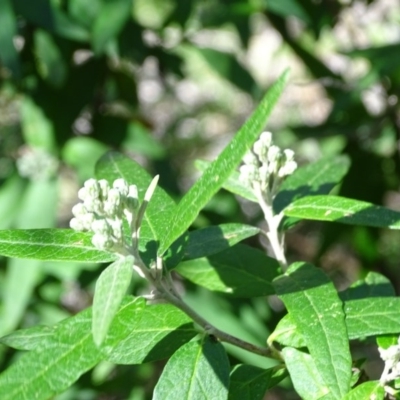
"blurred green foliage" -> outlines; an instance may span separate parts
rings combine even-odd
[[[213,159],[227,141],[226,137],[238,128],[270,83],[288,65],[292,70],[292,80],[270,123],[277,142],[295,149],[300,163],[312,162],[324,155],[346,154],[352,160],[350,170],[337,194],[400,209],[400,198],[398,193],[400,172],[399,148],[400,130],[398,99],[400,91],[400,6],[396,1],[228,0],[2,0],[0,6],[0,228],[35,228],[67,225],[79,183],[93,175],[95,161],[108,149],[117,149],[138,160],[153,174],[159,173],[161,185],[176,198],[191,185],[195,158]],[[53,323],[90,304],[94,280],[101,270],[98,265],[56,264],[2,259],[0,267],[0,334],[39,323]],[[288,236],[289,259],[319,262],[343,289],[372,269],[389,277],[398,289],[400,284],[398,232],[331,224],[301,223]],[[188,300],[210,320],[255,343],[263,343],[276,322],[270,307],[280,307],[271,300],[233,300],[210,292],[195,290],[190,283],[184,282]],[[150,365],[128,366],[100,365],[57,399],[149,399],[163,363]],[[227,222],[259,223],[260,217],[249,205],[222,191],[206,208],[196,221],[197,227]],[[230,349],[232,360],[248,361],[266,368],[265,361],[237,349]],[[0,369],[5,368],[14,358],[12,351],[1,348]],[[276,395],[291,399],[290,388],[280,388]],[[144,283],[137,277],[132,290],[140,293]],[[252,238],[248,243],[259,248],[261,244]]]

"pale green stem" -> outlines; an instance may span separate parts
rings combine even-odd
[[[283,233],[279,232],[279,226],[283,217],[283,213],[274,214],[273,210],[272,201],[272,196],[270,192],[266,193],[267,201],[264,197],[260,186],[258,182],[254,182],[254,192],[257,198],[259,204],[263,212],[265,220],[268,226],[268,231],[266,234],[270,242],[273,253],[275,257],[280,264],[284,271],[287,267],[287,262],[285,254],[284,237]]]

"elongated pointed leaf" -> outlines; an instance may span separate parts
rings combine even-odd
[[[247,186],[239,180],[239,172],[234,170],[227,180],[223,183],[222,187],[227,190],[244,198],[257,203],[258,201],[254,194],[252,189]],[[197,169],[203,172],[207,169],[211,162],[202,160],[196,160],[195,165]]]
[[[395,290],[389,279],[382,275],[378,273],[374,272],[369,272],[364,279],[357,281],[344,291],[338,293],[342,301],[347,301],[366,298],[370,298],[373,303],[373,298],[378,297],[393,297],[396,295]]]
[[[153,400],[187,399],[206,400],[226,400],[228,395],[229,375],[229,362],[223,346],[219,343],[207,337],[200,341],[193,341],[186,344],[176,351],[166,365],[154,391]]]
[[[385,391],[379,381],[368,381],[370,382],[365,382],[361,384],[353,389],[343,397],[343,400],[383,400],[385,397]]]
[[[274,200],[274,209],[277,214],[291,204],[294,200],[305,197],[305,196],[327,194],[340,182],[346,174],[350,166],[350,161],[348,157],[344,156],[326,157],[314,163],[303,166],[299,168],[283,182],[277,195]]]
[[[227,178],[231,175],[232,171],[236,168],[245,154],[258,137],[265,125],[274,105],[277,101],[284,88],[288,74],[286,71],[271,88],[258,107],[229,144],[203,174],[200,179],[196,182],[180,202],[175,213],[169,215],[169,219],[163,221],[162,228],[160,233],[161,241],[158,254],[163,254],[175,240],[185,232],[196,218],[199,213],[208,202],[221,187]]]
[[[188,233],[188,240],[183,257],[185,261],[202,257],[207,257],[225,250],[243,240],[259,233],[260,229],[253,226],[241,224],[223,224],[216,226],[212,226],[197,230]]]
[[[116,364],[138,364],[163,359],[172,355],[178,348],[198,334],[190,318],[185,314],[174,306],[167,304],[162,304],[146,305],[144,299],[138,298],[134,300],[130,299],[123,304],[113,321],[105,341],[101,347],[101,350],[107,360],[111,361]]]
[[[400,298],[396,297],[385,297],[381,298],[369,298],[347,301],[344,308],[346,316],[346,322],[349,338],[353,339],[384,334],[400,333]]]
[[[8,263],[4,281],[2,297],[3,302],[0,331],[0,334],[5,334],[15,329],[18,325],[31,299],[33,290],[42,277],[42,262],[35,260],[25,260],[11,259]],[[53,226],[55,221],[55,206],[57,198],[57,187],[56,182],[50,181],[32,181],[27,185],[15,223],[17,228],[30,228],[36,226],[45,228]]]
[[[264,252],[242,244],[238,244],[228,249],[208,257],[182,262],[174,269],[180,274],[193,282],[210,290],[218,291],[231,294],[240,297],[253,297],[274,294],[274,289],[272,285],[272,280],[279,275],[280,268],[278,262],[274,259],[266,256]]]
[[[19,78],[20,70],[19,56],[12,39],[17,35],[17,17],[14,12],[11,0],[4,0],[0,2],[0,60],[3,65],[11,71],[15,78]]]
[[[52,338],[55,333],[55,327],[43,326],[39,325],[31,328],[17,330],[6,336],[0,338],[0,343],[13,348],[20,350],[33,350],[39,346],[48,338]]]
[[[51,261],[69,261],[92,262],[108,262],[113,261],[118,257],[114,254],[96,249],[91,243],[92,233],[84,232],[78,232],[68,229],[34,229],[24,230],[0,230],[0,254],[7,257],[24,258]]]
[[[327,221],[332,221],[346,224],[388,228],[393,229],[400,229],[400,212],[395,211],[366,202],[337,196],[323,196],[319,195],[302,198],[294,202],[284,209],[284,215],[304,219]]]
[[[332,283],[322,271],[309,264],[303,263],[296,263],[290,267],[285,275],[276,279],[274,283],[277,294],[283,301],[296,325],[303,335],[309,351],[322,378],[329,391],[335,399],[341,399],[349,390],[351,375],[351,358],[343,309],[343,305]]]
[[[117,260],[106,268],[99,277],[96,283],[92,311],[93,315],[92,326],[92,330],[94,341],[98,347],[102,343],[107,333],[113,319],[118,310],[121,303],[131,282],[133,261],[133,257],[125,257]]]
[[[277,368],[264,369],[250,365],[238,365],[232,372],[230,378],[229,395],[228,400],[260,400],[264,399],[266,391],[275,386],[284,378],[287,376],[286,370],[282,368],[277,369]]]
[[[90,369],[103,358],[94,344],[90,328],[91,318],[90,309],[80,314],[63,322],[61,326],[54,335],[50,335],[42,338],[41,345],[23,355],[4,372],[0,376],[0,399],[5,400],[46,400],[63,391],[73,384],[81,375]]]
[[[318,400],[322,398],[326,400],[336,399],[330,392],[329,388],[324,381],[316,364],[314,359],[308,354],[291,347],[285,347],[282,351],[282,353],[292,381],[297,393],[304,399],[311,400]]]
[[[393,334],[400,333],[400,300],[396,297],[384,297],[380,298],[374,297],[347,301],[344,303],[345,321],[347,329],[348,337],[351,340],[363,338],[371,336]],[[273,332],[268,339],[269,344],[275,341],[285,346],[296,347],[298,348],[307,346],[303,335],[298,328],[291,314],[287,314],[280,321]]]
[[[32,328],[16,332],[3,338],[4,343],[31,351],[22,356],[13,365],[0,375],[0,399],[5,400],[46,400],[68,388],[84,373],[102,360],[113,359],[117,363],[138,363],[157,360],[171,356],[179,347],[199,333],[194,328],[189,317],[173,306],[166,304],[146,305],[144,298],[134,298],[127,296],[124,300],[113,321],[105,343],[99,348],[94,344],[91,329],[92,320],[91,309],[86,310],[51,327]]]

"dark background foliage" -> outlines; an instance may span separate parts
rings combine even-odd
[[[267,88],[286,66],[291,68],[291,80],[268,126],[279,145],[294,148],[299,164],[311,162],[326,154],[346,154],[351,158],[352,166],[342,185],[334,190],[341,195],[400,209],[399,184],[399,156],[400,118],[398,107],[400,84],[400,6],[395,0],[350,1],[276,0],[33,0],[3,0],[0,4],[0,228],[67,227],[78,187],[92,174],[95,160],[108,149],[118,149],[144,165],[153,174],[160,174],[160,184],[178,199],[197,177],[193,161],[198,158],[212,160],[243,122]],[[0,334],[39,323],[53,323],[89,305],[94,281],[103,266],[41,263],[2,259],[0,267],[0,291],[1,295]],[[326,270],[341,290],[371,271],[383,272],[399,288],[400,237],[398,232],[340,225],[304,222],[288,233],[288,259],[312,261]],[[274,299],[234,300],[195,288],[189,282],[181,281],[188,299],[200,313],[247,340],[262,344],[282,314],[281,306]],[[118,367],[102,363],[58,399],[150,399],[152,391],[163,364]],[[198,218],[193,228],[235,221],[263,225],[257,208],[222,190]],[[232,362],[249,362],[264,367],[271,364],[257,357],[229,347]],[[1,347],[0,369],[4,369],[16,355],[11,351]],[[266,397],[292,399],[290,388],[284,385]],[[131,290],[143,294],[143,283],[137,277]],[[267,245],[254,238],[249,244],[260,248]]]

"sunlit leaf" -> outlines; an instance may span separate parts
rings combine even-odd
[[[169,400],[173,398],[180,399],[196,399],[223,400],[227,399],[229,382],[229,363],[228,358],[223,347],[220,343],[205,336],[201,341],[192,341],[184,345],[178,350],[174,354],[167,363],[155,388],[153,396],[153,400]]]
[[[222,186],[226,179],[230,176],[232,172],[238,165],[245,154],[258,137],[264,127],[273,108],[284,88],[288,75],[286,71],[270,89],[250,118],[246,122],[228,145],[191,188],[182,199],[175,212],[170,214],[168,219],[164,219],[161,228],[161,243],[157,254],[163,254],[174,241],[186,231],[196,218],[199,213],[213,196]]]
[[[94,341],[98,347],[102,343],[109,329],[111,322],[116,314],[130,284],[133,271],[133,257],[125,257],[117,260],[106,268],[99,277],[96,283],[92,309],[93,318],[92,325],[92,330]]]
[[[340,399],[349,391],[351,375],[351,358],[342,303],[333,284],[321,270],[309,264],[303,263],[296,263],[291,266],[285,274],[274,281],[276,292],[285,304],[291,317],[302,334],[308,349],[325,386],[335,399]]]

